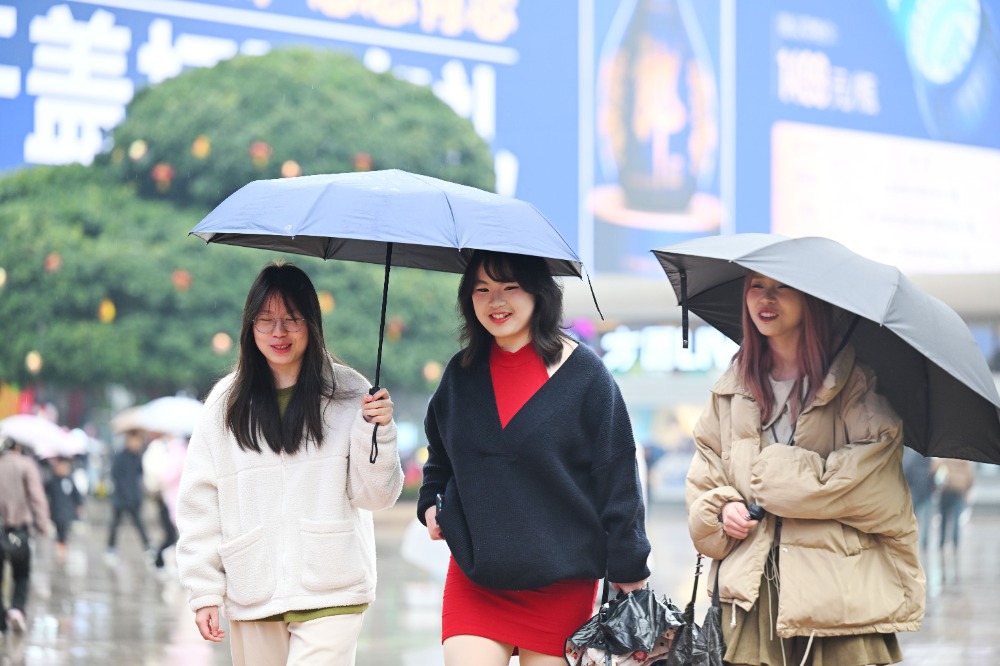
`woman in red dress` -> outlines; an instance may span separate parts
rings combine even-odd
[[[593,614],[598,580],[605,576],[624,593],[644,586],[649,573],[646,563],[650,549],[644,527],[644,512],[629,416],[617,384],[594,352],[561,333],[562,291],[542,259],[530,256],[476,251],[459,286],[458,303],[463,317],[462,350],[451,360],[430,403],[425,422],[429,453],[418,503],[418,518],[426,524],[432,539],[446,539],[452,554],[443,598],[442,635],[446,665],[474,664],[488,666],[507,664],[515,652],[524,666],[563,665],[566,639]]]

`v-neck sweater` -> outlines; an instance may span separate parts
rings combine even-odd
[[[423,522],[438,493],[445,495],[437,520],[457,564],[477,584],[499,589],[535,589],[563,579],[608,577],[615,582],[634,582],[648,577],[647,559],[650,549],[644,526],[644,510],[635,457],[635,442],[626,406],[616,383],[595,352],[580,344],[502,429],[491,384],[489,362],[485,359],[462,369],[459,354],[452,358],[428,407],[424,425],[428,441],[428,457],[418,503],[418,518]]]
[[[517,351],[511,352],[504,351],[494,342],[491,350],[490,361],[490,371],[498,413],[502,427],[506,427],[512,418],[548,379],[548,373],[544,362],[532,344],[527,344]]]

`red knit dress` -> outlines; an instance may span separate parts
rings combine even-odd
[[[565,656],[565,640],[592,616],[597,593],[597,580],[583,579],[559,581],[535,590],[500,590],[483,587],[468,579],[452,558],[449,565],[443,597],[442,640],[458,635],[471,635],[483,637],[539,653],[555,656]],[[530,343],[514,353],[504,352],[494,343],[490,360],[490,369],[501,425],[505,427],[518,411],[549,378],[544,362]]]

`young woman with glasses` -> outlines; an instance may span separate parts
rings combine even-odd
[[[279,262],[264,267],[251,287],[243,310],[239,359],[235,371],[220,381],[207,397],[205,413],[191,437],[182,476],[177,511],[178,530],[177,566],[200,632],[207,641],[223,641],[219,607],[225,605],[233,664],[317,663],[353,666],[364,611],[374,599],[375,575],[373,511],[392,506],[402,490],[403,476],[397,450],[393,404],[385,388],[369,396],[370,383],[326,351],[318,296],[308,276],[294,265]],[[380,453],[374,464],[368,460],[375,425]]]

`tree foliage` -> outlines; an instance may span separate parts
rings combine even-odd
[[[373,74],[349,54],[295,48],[274,51],[266,56],[239,56],[209,69],[194,70],[139,92],[129,107],[126,119],[113,132],[113,149],[103,158],[121,178],[134,180],[143,196],[170,199],[186,204],[215,205],[248,182],[296,173],[293,162],[301,175],[354,171],[359,167],[374,169],[397,168],[489,190],[494,188],[492,157],[486,143],[475,134],[470,122],[459,117],[427,88],[401,81],[388,74]]]
[[[200,396],[235,363],[236,351],[212,348],[220,333],[238,344],[239,319],[249,284],[265,262],[278,258],[292,261],[308,272],[319,290],[332,294],[335,308],[323,316],[330,350],[373,380],[384,267],[277,254],[261,250],[204,244],[186,234],[217,202],[252,179],[280,177],[281,164],[293,159],[305,174],[353,170],[359,153],[372,156],[371,168],[400,168],[492,190],[493,180],[489,149],[470,126],[425,89],[368,71],[348,55],[295,49],[254,58],[239,57],[208,70],[194,70],[139,93],[128,108],[126,119],[113,133],[113,147],[92,166],[35,167],[0,177],[0,265],[7,273],[0,291],[0,314],[7,323],[4,345],[0,346],[0,380],[20,384],[39,381],[47,386],[101,393],[110,383],[125,386],[142,399],[186,389]],[[426,391],[423,367],[428,362],[444,363],[455,350],[457,276],[394,267],[391,280],[381,384],[394,389]],[[38,351],[44,363],[36,377],[27,373],[24,360],[29,351]],[[248,151],[253,142],[265,142],[271,151],[267,160],[252,160]],[[169,164],[173,174],[166,185],[150,177],[156,164]]]

